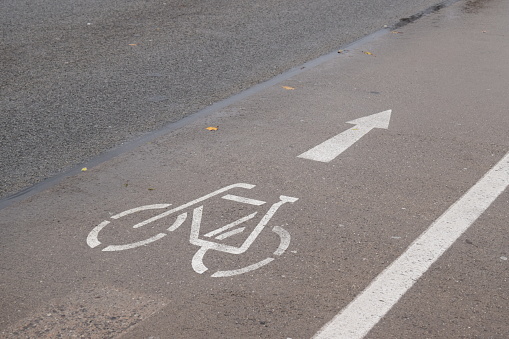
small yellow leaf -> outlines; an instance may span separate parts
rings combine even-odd
[[[372,53],[367,51],[363,51],[364,54],[369,55],[374,55]]]
[[[282,86],[283,89],[290,90],[295,90],[295,88],[288,86]]]
[[[206,129],[210,131],[217,131],[218,130],[218,126],[214,127],[207,127]]]
[[[85,167],[81,169],[82,172],[87,171],[87,168]]]

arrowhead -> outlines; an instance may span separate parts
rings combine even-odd
[[[382,112],[374,114],[353,120],[346,123],[357,125],[360,125],[364,127],[377,128],[381,128],[388,129],[391,116],[392,110],[387,110]]]

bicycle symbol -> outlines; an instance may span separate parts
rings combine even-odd
[[[188,219],[188,212],[183,210],[195,205],[200,205],[192,209],[190,243],[200,247],[192,259],[192,266],[195,272],[202,274],[208,270],[202,260],[209,249],[231,254],[241,254],[247,251],[263,230],[280,207],[286,203],[294,203],[298,198],[281,195],[278,201],[272,204],[240,246],[234,246],[216,242],[244,232],[247,228],[238,226],[254,218],[259,212],[251,213],[215,230],[209,232],[200,237],[204,204],[199,203],[235,188],[252,189],[255,185],[243,183],[238,183],[224,187],[178,207],[169,210],[134,225],[133,228],[138,228],[173,214],[177,215],[172,225],[168,227],[165,233],[160,233],[144,240],[122,245],[109,245],[101,251],[121,251],[147,245],[160,239],[179,228]],[[273,261],[274,257],[269,257],[254,264],[235,270],[216,271],[211,277],[226,277],[245,273],[262,267]],[[273,252],[273,256],[279,256],[285,252],[290,242],[290,234],[280,226],[274,226],[271,230],[281,238],[278,248]],[[90,248],[95,248],[101,244],[98,238],[99,233],[112,221],[105,220],[93,228],[87,237],[87,243]],[[115,220],[140,211],[159,209],[165,209],[172,204],[147,205],[127,210],[110,217]],[[220,198],[234,202],[259,207],[267,202],[231,194],[225,194]]]

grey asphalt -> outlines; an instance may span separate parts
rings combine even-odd
[[[382,30],[293,74],[198,118],[139,147],[65,179],[47,189],[0,210],[0,337],[13,338],[95,337],[100,338],[311,338],[355,298],[478,182],[509,152],[509,99],[507,92],[509,48],[508,0],[483,1],[460,1],[395,30]],[[365,337],[378,338],[506,338],[508,331],[509,191],[507,187],[409,289]],[[374,128],[328,164],[297,157],[333,136],[355,127],[347,122],[389,109],[393,111],[388,129]],[[245,253],[233,255],[220,246],[203,252],[204,245],[197,245],[193,239],[239,247],[282,195],[299,199],[281,206]],[[196,201],[213,191],[242,182],[227,193],[252,199],[243,204],[223,194]],[[130,227],[178,206],[179,211],[136,228]],[[257,263],[267,264],[243,274],[217,277],[218,272],[236,273]],[[210,232],[231,225],[229,237],[217,237]],[[233,227],[232,222],[256,212],[253,219]],[[474,213],[467,208],[454,215],[459,221]],[[134,243],[115,252],[104,249]],[[399,286],[398,281],[390,281],[386,290]],[[490,194],[478,194],[474,199],[488,199]],[[500,174],[509,183],[507,167]],[[144,245],[135,243],[147,239],[155,240]]]
[[[59,2],[44,0],[4,0],[0,5],[0,25],[2,32],[0,43],[0,197],[6,197],[89,160],[113,148],[198,111],[214,102],[221,100],[294,67],[377,30],[386,25],[392,25],[435,4],[438,0],[382,0],[365,2],[351,1],[211,1],[75,1]]]

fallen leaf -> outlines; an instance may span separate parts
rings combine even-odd
[[[129,44],[129,46],[137,46],[137,44]]]
[[[149,191],[156,190],[153,188],[148,188]]]
[[[81,169],[82,172],[87,171],[87,168],[85,167]]]
[[[210,131],[217,131],[218,130],[218,126],[214,127],[207,127],[206,129]]]
[[[403,32],[397,31],[393,31],[390,33],[397,34],[403,34]]]
[[[280,86],[284,89],[289,90],[295,90],[295,88],[288,86]]]
[[[373,55],[374,57],[373,53],[367,51],[363,51],[364,54],[369,55]]]

